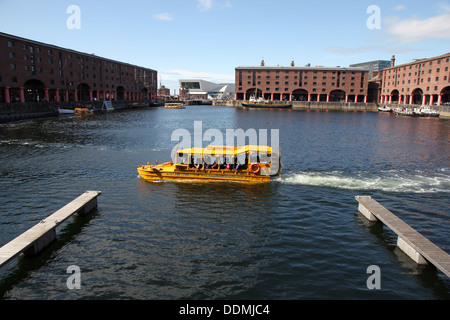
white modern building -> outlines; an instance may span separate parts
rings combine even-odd
[[[234,99],[235,91],[235,83],[224,83],[220,84],[214,83],[208,81],[197,79],[187,79],[185,80],[179,80],[180,88],[180,94],[184,89],[186,96],[186,98],[190,100],[195,100],[199,99],[204,100],[221,100]]]

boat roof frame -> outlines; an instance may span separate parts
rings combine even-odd
[[[271,146],[267,146],[247,145],[239,147],[219,146],[209,146],[205,148],[187,148],[178,150],[177,154],[184,154],[201,156],[205,155],[216,156],[235,156],[245,154],[252,152],[256,152],[260,153],[271,154],[273,150]]]

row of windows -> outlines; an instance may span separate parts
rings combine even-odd
[[[33,64],[31,67],[27,65],[28,66],[24,66],[24,70],[26,71],[30,71],[34,73],[36,72],[36,68]],[[14,64],[10,64],[10,69],[12,70],[16,70],[17,68],[18,67]],[[86,74],[82,73],[84,74],[79,74],[80,77],[85,78],[89,78],[89,74]],[[51,68],[50,70],[49,68],[49,74],[53,75],[54,73],[55,75],[55,70]],[[59,70],[59,75],[62,79],[63,75],[63,71],[61,70]],[[39,73],[43,73],[43,68],[41,67],[38,68]],[[68,72],[70,76],[74,76],[73,71],[69,71],[71,72]],[[94,74],[92,75],[93,79],[96,79],[96,75]],[[109,76],[105,76],[105,80],[109,80]],[[111,77],[111,80],[114,81],[114,77]]]
[[[265,92],[270,92],[273,90],[270,88],[266,88]],[[325,92],[330,91],[322,87],[321,92]],[[318,92],[318,89],[313,87],[312,92]],[[275,88],[275,92],[279,92],[281,91],[280,88]],[[284,88],[285,93],[286,92],[290,92],[289,88]],[[350,89],[351,94],[356,92],[355,89]],[[242,92],[243,90],[242,86],[241,88],[240,86],[238,91]],[[360,89],[360,93],[364,93],[364,89]]]
[[[414,65],[415,67],[415,69],[418,69],[420,67],[424,67],[428,64],[429,66],[433,66],[433,61],[431,61],[427,63],[419,63]],[[441,59],[437,60],[436,64],[439,65],[445,60],[445,61],[447,64],[450,60],[450,58],[445,58],[445,59]],[[400,68],[392,69],[389,70],[389,73],[394,72],[396,72],[402,69],[401,66]],[[413,67],[413,65],[410,65],[409,68],[405,66],[404,68],[403,66],[403,70],[406,71],[407,69],[411,70]]]
[[[396,81],[398,82],[392,82],[392,85],[396,85],[394,84],[400,85],[400,81]],[[449,80],[448,79],[448,76],[444,76],[443,79],[445,81]],[[440,77],[436,77],[435,80],[435,82],[439,82]],[[418,83],[417,79],[414,79],[414,84],[416,84]],[[424,81],[424,79],[420,79],[420,81],[418,82],[423,83]],[[431,78],[429,78],[428,77],[427,82],[431,82]],[[411,80],[409,80],[408,79],[407,84],[411,84]],[[403,85],[406,84],[405,80],[403,80],[402,83]],[[388,82],[387,85],[390,86],[391,84],[391,82]]]
[[[283,72],[287,74],[291,72],[295,73],[296,74],[301,73],[305,73],[306,74],[311,71],[301,70],[302,71],[296,70],[285,70],[281,71],[279,70],[273,71],[278,74],[279,73]],[[348,72],[346,71],[320,71],[322,74],[326,74],[329,72],[333,73],[331,74],[337,74],[335,73],[341,74],[345,74]],[[240,73],[244,72],[251,73],[255,72],[257,73],[261,73],[262,71],[260,70],[256,70],[252,71],[239,71]],[[269,70],[265,70],[264,72],[268,74],[272,72]],[[315,70],[310,72],[314,72],[312,73],[317,74],[319,71]],[[352,74],[356,74],[355,70],[350,73]],[[363,72],[358,72],[361,73]]]
[[[407,90],[404,89],[406,88],[402,88],[401,91],[403,94],[406,90],[407,93],[410,93],[411,92],[410,88],[407,88]],[[390,90],[388,89],[383,89],[383,93],[385,93],[389,94]],[[438,88],[438,86],[434,86],[434,90],[436,93],[439,89]],[[426,87],[426,91],[428,92],[432,89],[429,87],[430,86]],[[397,90],[398,91],[397,89],[393,89],[395,90],[391,90],[393,91]]]
[[[300,77],[300,79],[308,79],[308,76],[303,76],[305,77]],[[316,80],[319,78],[317,76],[313,76],[313,79]],[[323,76],[322,80],[327,80],[327,77],[325,76]],[[266,79],[270,79],[272,77],[270,76],[266,76]],[[355,81],[355,77],[351,77],[351,80],[354,81]],[[293,79],[298,79],[298,76],[294,76]],[[275,79],[280,79],[280,77],[278,76],[276,76]],[[286,76],[285,79],[290,79],[290,77],[288,76]],[[252,79],[252,76],[248,76],[248,79]],[[342,77],[342,80],[346,80],[346,77]],[[330,78],[333,80],[334,80],[337,78],[335,77]],[[261,79],[261,76],[258,76],[257,79]],[[337,76],[338,80],[340,79],[340,76]]]
[[[298,85],[303,86],[307,86],[308,84],[308,82],[303,82],[297,83],[299,82],[294,82],[293,85],[296,86]],[[341,86],[345,86],[346,83],[336,83],[332,82],[331,85],[333,87],[337,85],[338,87]],[[320,84],[323,86],[327,86],[327,84],[328,83],[324,82]],[[247,82],[247,85],[252,86],[252,83],[251,81]],[[285,85],[288,86],[291,84],[289,82],[285,82]],[[317,82],[313,82],[312,85],[315,86],[317,85]],[[275,83],[275,85],[279,85],[280,84],[277,80]],[[270,82],[266,82],[266,85],[271,85],[271,83]],[[258,80],[257,85],[261,85],[261,82],[259,81]],[[355,83],[351,83],[351,86],[355,86]],[[254,84],[253,84],[254,87],[256,85]],[[241,83],[240,85],[242,85]]]
[[[31,64],[35,64],[35,60],[33,55],[29,60],[29,56],[25,54],[23,59],[27,61],[30,60]],[[14,52],[10,52],[8,57],[15,59],[15,54]],[[134,74],[126,72],[122,71],[122,75],[131,76]],[[89,66],[85,66],[81,65],[81,70],[89,70]],[[110,72],[107,68],[103,70],[107,73],[109,72],[113,74],[114,74],[114,70],[112,68]],[[49,65],[53,64],[54,60],[50,58],[49,60],[48,58],[48,63]],[[37,62],[39,63],[43,62],[41,57],[37,57]],[[74,63],[70,62],[66,65],[69,67],[73,67],[73,64]],[[59,67],[61,68],[63,67],[62,63],[63,64],[61,60],[59,60]],[[96,66],[93,66],[91,70],[96,71]],[[99,69],[100,73],[102,71],[102,67],[100,66],[99,65]],[[12,69],[10,70],[14,70],[16,69]]]
[[[404,78],[406,77],[406,73],[404,73],[400,75],[397,74],[392,76],[392,78],[399,78],[403,77]],[[417,72],[417,71],[413,74],[416,76],[421,75],[425,75],[425,71],[423,70],[420,72],[421,71]],[[436,73],[440,73],[441,69],[440,68],[436,68]],[[431,69],[429,69],[428,74],[432,74],[433,72],[433,70]],[[444,68],[445,72],[448,72],[449,70],[449,68],[447,67]],[[391,79],[391,76],[385,76],[385,80],[387,79]],[[408,75],[410,78],[412,75],[411,71]]]
[[[103,64],[105,68],[109,67],[112,69],[116,68],[117,69],[128,71],[132,71],[135,67],[115,63],[111,62],[104,61]],[[28,51],[28,49],[33,56],[36,53],[43,53],[40,47],[36,47],[25,44],[22,45],[23,50]],[[96,64],[96,59],[89,58],[81,56],[76,56],[77,61],[81,62],[82,67],[84,63],[88,63],[90,59],[93,65]],[[15,47],[15,41],[11,40],[8,40],[8,47],[13,48]],[[70,60],[75,56],[71,53],[67,53],[67,59]],[[15,52],[10,52],[9,55],[10,59],[15,57]],[[47,51],[48,55],[53,55],[53,49],[48,49]],[[62,57],[62,52],[59,50],[58,55],[61,63]],[[102,61],[99,61],[97,66],[102,67]],[[38,58],[39,63],[40,62],[40,58]],[[29,57],[26,54],[25,57]],[[73,65],[70,63],[70,67]],[[85,66],[86,68],[89,66]]]

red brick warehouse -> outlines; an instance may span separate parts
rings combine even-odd
[[[382,80],[381,103],[402,104],[431,105],[450,105],[450,52],[440,56],[426,59],[422,59],[409,63],[395,66],[395,56],[392,57],[392,62],[391,67],[383,70],[382,75]]]
[[[236,67],[235,74],[236,100],[248,100],[252,94],[256,97],[262,97],[267,100],[294,101],[307,101],[311,102],[315,101],[332,102],[367,102],[369,74],[369,70],[364,68],[356,67],[343,68],[339,67],[332,68],[328,67],[295,67],[294,62],[288,67],[267,67],[262,60],[261,66],[253,67]]]
[[[100,57],[93,54],[87,54],[6,34],[0,32],[0,101],[5,103],[16,102],[48,101],[53,102],[69,102],[103,100],[148,100],[157,98],[157,71]]]

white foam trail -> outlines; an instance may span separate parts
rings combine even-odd
[[[379,190],[391,192],[429,193],[440,192],[450,192],[450,176],[444,175],[427,176],[422,173],[411,174],[395,172],[383,172],[378,176],[374,176],[369,173],[359,173],[354,176],[346,175],[340,172],[326,172],[322,173],[306,172],[300,172],[296,173],[291,173],[283,174],[279,181],[286,184],[312,186],[325,187],[353,190]]]

